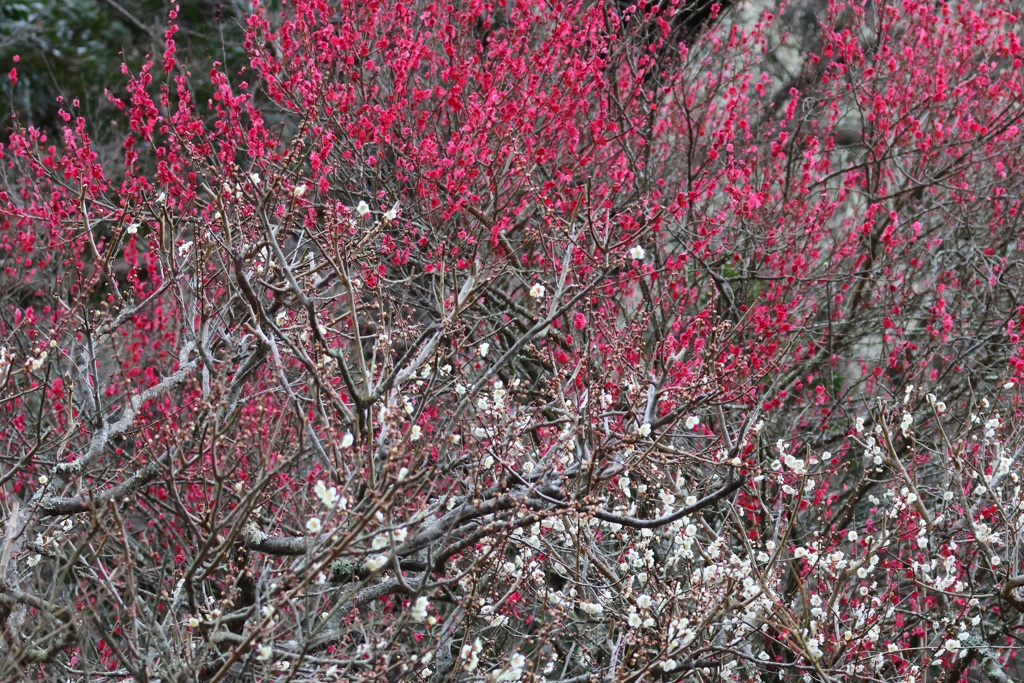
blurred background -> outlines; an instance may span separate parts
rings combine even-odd
[[[175,5],[164,0],[10,0],[0,3],[0,71],[6,76],[0,79],[0,142],[6,142],[14,124],[10,113],[15,112],[20,125],[31,125],[54,134],[60,127],[58,96],[63,96],[68,103],[77,98],[81,106],[71,108],[88,119],[95,143],[116,143],[126,123],[105,95],[106,90],[122,95],[126,79],[121,70],[122,62],[133,72],[138,72],[149,54],[158,59],[162,52],[168,12]],[[248,0],[178,0],[179,32],[175,35],[179,59],[193,68],[192,82],[198,102],[207,98],[209,64],[215,60],[229,65],[229,73],[242,66],[242,23],[251,6]],[[6,74],[16,65],[19,75],[14,87]]]

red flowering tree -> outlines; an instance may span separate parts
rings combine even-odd
[[[462,680],[1015,681],[1024,606],[1021,381],[1024,271],[1020,259],[1022,71],[1015,8],[1006,3],[830,2],[817,15],[674,2],[294,1],[279,16],[256,5],[246,27],[247,70],[176,62],[174,11],[162,59],[126,73],[127,91],[110,96],[130,125],[120,164],[101,164],[84,119],[67,109],[61,141],[21,128],[3,149],[0,462],[5,520],[0,555],[0,669],[3,679],[185,681]],[[217,94],[194,102],[188,70],[208,70]]]

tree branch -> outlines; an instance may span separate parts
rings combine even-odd
[[[642,529],[652,529],[670,524],[688,515],[707,507],[742,487],[746,481],[744,477],[731,482],[714,493],[699,500],[693,504],[668,515],[653,519],[644,519],[602,511],[596,512],[594,516],[602,521],[620,524],[627,527]]]

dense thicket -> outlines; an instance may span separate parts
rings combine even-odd
[[[296,0],[278,12],[256,6],[244,20],[244,68],[182,60],[172,11],[161,56],[128,72],[113,101],[126,126],[124,140],[98,154],[89,118],[63,101],[60,139],[14,120],[1,176],[0,477],[5,518],[0,566],[0,678],[178,681],[464,680],[937,681],[1018,679],[1024,597],[1021,402],[1021,121],[1024,99],[1017,5],[1007,2],[839,2],[793,9],[683,3]],[[14,99],[25,71],[11,64]]]

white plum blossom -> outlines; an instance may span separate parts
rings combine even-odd
[[[307,521],[306,526],[307,531],[312,534],[318,534],[322,528],[322,524],[319,518],[313,517]]]
[[[687,417],[685,421],[685,427],[691,430],[695,428],[700,422],[700,418],[696,416],[692,416]]]
[[[540,298],[545,295],[546,289],[544,285],[540,283],[535,283],[529,291],[529,295],[533,298]]]
[[[356,211],[359,216],[365,218],[370,212],[370,208],[368,204],[364,201],[360,201],[356,207]]]
[[[797,474],[801,474],[805,473],[805,468],[806,464],[804,460],[795,457],[791,454],[787,453],[783,456],[786,465]]]
[[[507,681],[517,681],[521,679],[524,672],[526,661],[526,657],[519,653],[512,655],[508,668],[499,671],[494,680],[498,682]]]
[[[630,258],[634,260],[640,260],[644,259],[646,254],[645,250],[641,246],[637,245],[632,248],[629,253]]]
[[[487,356],[490,348],[490,344],[486,342],[479,344],[478,351],[479,355],[483,358]]]
[[[300,184],[293,188],[292,192],[292,196],[296,198],[300,198],[305,194],[307,190],[307,186],[304,184]]]
[[[482,649],[482,645],[480,639],[476,638],[473,644],[466,644],[461,648],[460,655],[460,659],[462,660],[464,669],[468,672],[474,671],[477,667],[479,662],[478,655]]]
[[[366,561],[366,565],[370,572],[375,572],[387,564],[389,558],[385,555],[377,555],[369,557]]]
[[[650,423],[646,422],[639,427],[638,432],[639,436],[645,438],[651,435],[652,428]]]
[[[414,603],[411,610],[411,618],[416,621],[421,622],[425,621],[428,615],[427,611],[430,604],[426,596],[419,596]]]
[[[398,212],[399,204],[396,203],[391,209],[387,210],[384,214],[384,219],[389,222],[393,221],[397,218]]]
[[[354,437],[350,432],[346,432],[342,438],[340,446],[343,448],[348,448],[352,445],[354,441]]]
[[[1000,424],[1000,421],[998,417],[993,417],[985,421],[984,426],[984,435],[986,439],[993,439]]]
[[[323,505],[328,508],[333,508],[336,504],[339,498],[338,491],[336,486],[327,487],[322,480],[318,480],[314,487],[314,492],[320,500]]]

